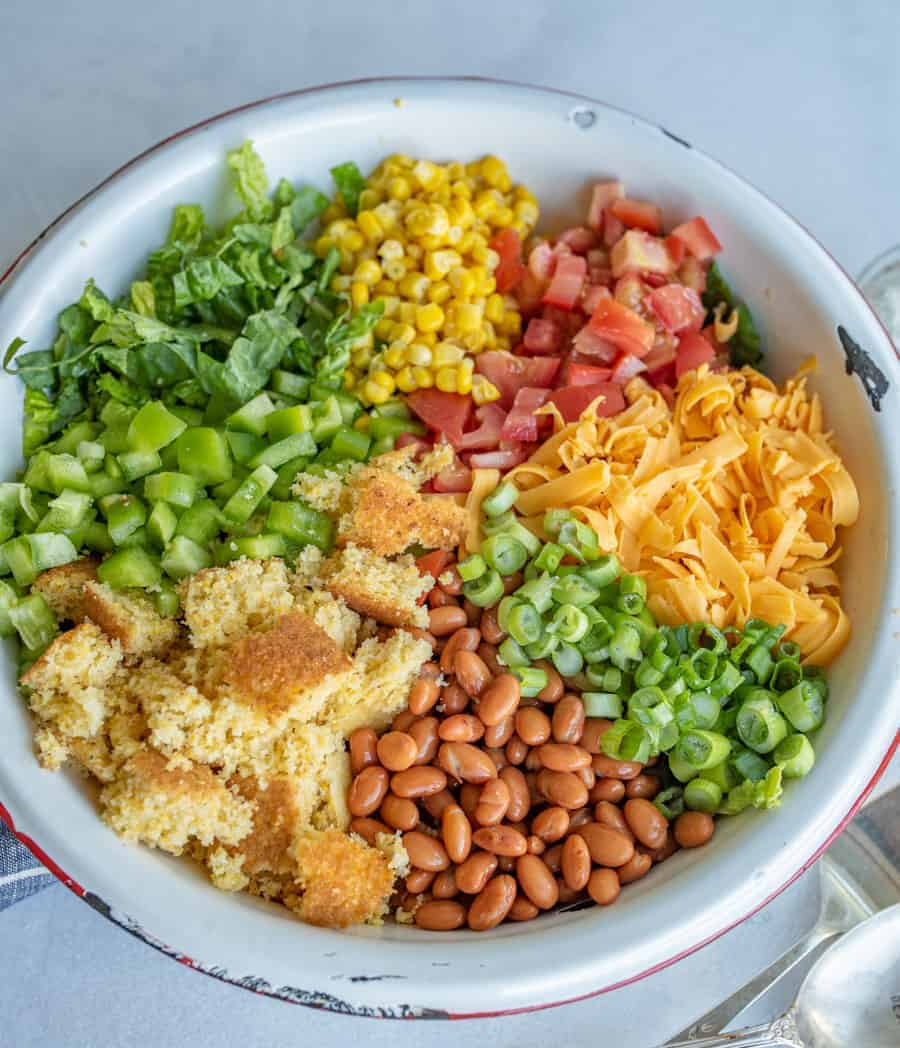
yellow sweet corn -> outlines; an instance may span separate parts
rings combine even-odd
[[[500,399],[500,392],[498,388],[486,378],[483,375],[477,374],[472,377],[472,386],[471,391],[473,400],[476,405],[480,405],[496,401]]]

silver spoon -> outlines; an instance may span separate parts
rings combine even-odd
[[[896,1048],[900,1045],[900,903],[881,911],[856,926],[823,954],[805,977],[793,1006],[782,1016],[771,1023],[713,1037],[668,1043],[668,1048],[803,1048]]]

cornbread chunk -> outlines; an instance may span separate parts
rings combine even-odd
[[[320,589],[313,590],[298,586],[294,588],[295,596],[295,608],[310,617],[348,656],[356,649],[361,622],[360,616],[346,604],[344,600]]]
[[[303,548],[297,556],[294,562],[294,569],[289,578],[289,586],[296,599],[301,591],[319,585],[321,568],[325,558],[324,553],[317,547],[311,545]]]
[[[83,593],[85,583],[96,581],[99,559],[91,557],[74,561],[45,571],[33,582],[32,591],[41,594],[60,622],[80,623],[84,620]]]
[[[302,472],[297,475],[291,490],[293,495],[303,500],[310,506],[318,511],[332,514],[338,512],[344,488],[344,475],[338,472],[326,470],[322,476]]]
[[[388,560],[365,548],[349,543],[325,562],[323,569],[324,586],[333,596],[342,598],[355,611],[371,617],[382,623],[395,626],[408,625],[423,628],[428,626],[428,610],[419,602],[435,583],[430,575],[421,575],[412,556],[404,555],[394,560]]]
[[[299,886],[303,894],[291,892],[285,895],[284,902],[308,923],[329,927],[345,927],[352,924],[377,921],[386,913],[395,878],[395,872],[387,855],[379,849],[370,847],[359,839],[334,830],[305,833],[297,842],[294,849]]]
[[[22,677],[21,681],[31,690],[29,701],[32,710],[45,721],[51,722],[63,736],[87,738],[97,734],[110,711],[110,694],[107,687],[122,662],[122,650],[119,641],[109,637],[93,623],[85,622],[58,636]]]
[[[242,558],[227,566],[205,569],[183,580],[179,587],[184,619],[195,647],[221,646],[237,640],[253,630],[270,625],[293,607],[293,599],[288,582],[288,572],[282,560],[276,558],[260,561]]]
[[[141,842],[176,855],[181,854],[192,839],[208,846],[216,839],[226,844],[236,844],[250,833],[253,825],[253,804],[231,792],[210,768],[185,761],[174,763],[152,750],[146,748],[131,757],[114,781],[102,789],[100,797],[103,819],[126,840]]]
[[[175,643],[179,634],[179,625],[175,619],[161,616],[144,594],[137,591],[118,591],[99,581],[87,581],[83,587],[83,614],[98,625],[108,635],[118,640],[124,653],[131,655],[159,655]]]
[[[372,463],[376,468],[384,472],[391,473],[407,481],[417,489],[421,487],[454,461],[455,453],[451,444],[439,443],[417,460],[415,446],[409,446],[386,453],[374,459]]]

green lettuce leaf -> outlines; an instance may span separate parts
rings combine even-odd
[[[331,173],[338,191],[348,212],[355,217],[358,211],[360,193],[365,187],[365,180],[356,164],[352,160],[331,168]]]
[[[732,290],[719,269],[718,265],[714,260],[708,269],[706,279],[706,289],[701,297],[704,305],[711,313],[720,303],[724,303],[729,311],[736,307],[738,312],[738,329],[728,344],[731,364],[736,367],[760,365],[764,358],[760,336],[747,306],[737,300]]]
[[[304,186],[297,190],[291,206],[293,227],[297,231],[298,235],[302,235],[310,224],[319,217],[329,204],[328,198],[321,192],[310,186]]]
[[[187,265],[185,269],[173,276],[174,302],[176,308],[181,309],[194,303],[211,300],[224,289],[239,286],[243,283],[241,276],[219,258],[197,258]]]
[[[243,203],[252,220],[256,221],[268,219],[272,214],[273,206],[267,195],[269,185],[263,162],[254,149],[252,141],[247,140],[239,147],[227,152],[227,162],[231,171],[233,188]]]

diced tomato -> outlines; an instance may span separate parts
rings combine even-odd
[[[639,230],[632,229],[625,233],[613,247],[610,253],[611,269],[614,277],[618,277],[629,271],[668,274],[674,272],[674,264],[664,241]]]
[[[618,218],[607,208],[604,213],[603,230],[603,241],[605,246],[609,248],[613,247],[621,238],[624,234],[626,230],[624,223]]]
[[[497,387],[501,394],[499,405],[507,411],[511,408],[518,390],[525,387],[551,388],[562,361],[557,357],[538,356],[530,357],[516,356],[505,351],[492,350],[479,353],[476,359],[476,371],[484,376]]]
[[[586,318],[579,308],[572,310],[561,309],[555,306],[545,305],[541,314],[542,318],[553,323],[564,334],[564,340],[573,336],[580,330],[584,323]]]
[[[539,424],[534,412],[546,402],[550,394],[550,390],[526,387],[519,390],[512,407],[504,423],[502,430],[502,439],[523,442],[533,442],[537,440]]]
[[[670,235],[665,238],[665,243],[673,264],[676,268],[679,266],[685,257],[686,249],[683,241]]]
[[[593,186],[587,221],[589,226],[598,233],[602,231],[604,211],[612,202],[624,196],[624,187],[621,181],[615,180],[598,182]]]
[[[523,344],[525,351],[530,354],[539,355],[547,355],[555,353],[560,349],[563,335],[558,326],[548,319],[534,317],[530,319],[524,335]]]
[[[529,449],[524,447],[514,450],[499,450],[474,454],[470,456],[470,465],[472,469],[497,469],[504,472],[524,462],[531,453]]]
[[[643,360],[647,371],[646,378],[653,385],[658,387],[662,384],[674,384],[676,380],[675,367],[677,341],[670,333],[665,332],[658,335],[651,350]]]
[[[450,552],[442,550],[434,550],[417,558],[416,563],[418,570],[423,574],[430,574],[435,580],[444,571],[453,558]]]
[[[625,385],[638,374],[647,370],[643,361],[630,353],[621,353],[615,362],[612,370],[611,381],[619,385]]]
[[[662,325],[669,331],[676,334],[686,331],[699,331],[703,325],[706,311],[697,292],[691,288],[678,284],[669,284],[652,291],[648,297],[650,307]]]
[[[673,409],[675,404],[675,397],[673,388],[671,384],[662,382],[656,385],[657,390],[663,397],[670,409]]]
[[[575,336],[572,343],[573,349],[581,355],[593,359],[597,359],[605,363],[611,363],[615,358],[618,351],[615,345],[599,334],[586,324]]]
[[[597,241],[594,231],[585,227],[571,227],[558,236],[557,241],[566,244],[574,254],[585,255],[596,245]]]
[[[662,215],[659,207],[649,202],[639,201],[623,197],[612,202],[609,206],[609,211],[627,227],[641,229],[653,234],[659,233],[662,228]]]
[[[490,243],[490,247],[500,255],[500,260],[494,272],[497,291],[502,294],[511,290],[520,282],[525,272],[525,266],[522,260],[522,247],[518,233],[510,228],[504,228],[494,236]]]
[[[496,447],[501,437],[501,432],[507,413],[496,403],[488,403],[475,409],[475,417],[479,424],[477,428],[463,434],[456,446],[459,451],[489,450]]]
[[[703,264],[692,256],[685,257],[678,270],[678,279],[686,286],[690,287],[702,295],[706,289],[706,270]]]
[[[550,395],[549,402],[555,404],[566,422],[575,421],[598,396],[603,395],[606,399],[598,405],[596,411],[598,416],[607,417],[614,415],[624,409],[625,402],[621,387],[610,382],[603,382],[590,385],[567,386],[553,391]]]
[[[620,304],[641,314],[645,311],[644,299],[649,289],[637,273],[630,272],[619,278],[614,285],[613,296]]]
[[[565,367],[565,384],[571,386],[593,385],[609,381],[612,372],[610,368],[601,367],[577,362],[569,361]]]
[[[437,433],[442,434],[454,445],[461,439],[472,410],[472,401],[470,397],[452,393],[446,393],[436,389],[419,389],[407,395],[407,405],[426,425]]]
[[[679,339],[676,362],[676,378],[680,378],[684,374],[697,368],[702,364],[711,362],[716,355],[716,351],[707,339],[697,332],[687,332]]]
[[[637,313],[612,298],[601,300],[589,323],[591,330],[622,351],[642,358],[652,347],[655,333],[654,326],[640,317]]]
[[[688,252],[700,261],[707,261],[717,254],[722,250],[722,246],[706,222],[702,217],[698,216],[674,228],[669,236],[682,242]]]
[[[433,442],[431,438],[409,432],[403,432],[396,437],[395,448],[400,449],[410,446],[415,447],[415,455],[423,453],[431,448]]]
[[[552,276],[556,263],[556,257],[550,244],[546,241],[541,241],[531,251],[528,258],[528,269],[539,281],[549,281]]]
[[[660,273],[648,273],[642,274],[642,278],[649,288],[658,288],[663,286],[667,283],[669,278],[665,275]]]
[[[436,493],[458,493],[470,491],[472,484],[472,477],[471,470],[461,461],[457,459],[438,473],[433,479],[433,488]]]
[[[582,307],[586,313],[592,314],[598,306],[601,299],[610,297],[611,293],[607,287],[600,285],[591,285],[586,288],[583,294],[582,303]]]
[[[606,248],[596,247],[589,250],[586,256],[589,267],[607,267],[609,264],[609,253]]]
[[[539,279],[528,269],[514,291],[521,311],[526,314],[534,313],[540,309],[547,286],[547,281]]]
[[[544,295],[543,302],[560,308],[573,309],[580,297],[587,271],[587,263],[583,257],[576,255],[558,255],[555,270],[550,285]]]

